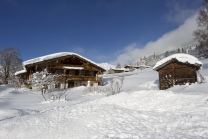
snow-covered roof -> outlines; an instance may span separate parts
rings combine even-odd
[[[171,60],[175,59],[179,62],[184,63],[194,64],[193,65],[201,67],[202,66],[202,62],[201,62],[195,57],[191,55],[182,53],[177,53],[179,54],[174,54],[167,57],[157,62],[155,66],[154,65],[153,69],[156,70],[162,67],[166,64],[170,62]]]
[[[98,67],[99,67],[104,70],[103,68],[96,63],[78,54],[70,52],[58,52],[60,53],[56,53],[43,56],[28,60],[23,62],[23,66],[24,70],[19,71],[14,74],[17,75],[22,73],[26,73],[27,71],[25,67],[27,65],[36,63],[41,62],[48,60],[49,60],[62,57],[67,56],[76,56],[89,62],[97,66]]]
[[[28,71],[24,70],[20,70],[22,71],[18,71],[14,74],[16,75],[23,74],[21,73],[26,73]]]
[[[75,53],[69,52],[58,52],[60,53],[56,53],[43,56],[28,60],[23,62],[23,65],[27,65],[40,62],[53,59],[56,58],[67,56],[74,56],[72,55],[77,56],[81,58],[86,60],[87,61],[88,61],[93,64],[99,67],[100,67],[98,64],[80,55]]]
[[[81,67],[71,67],[63,66],[64,69],[72,69],[81,70],[85,68]]]
[[[112,68],[113,70],[124,71],[129,71],[129,69],[123,68]]]

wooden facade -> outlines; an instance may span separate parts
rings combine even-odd
[[[86,86],[88,81],[92,82],[91,83],[91,84],[96,83],[101,84],[102,80],[103,79],[97,76],[98,74],[102,74],[105,70],[94,63],[76,55],[68,55],[62,57],[54,58],[42,61],[34,62],[36,63],[31,63],[24,65],[26,70],[26,72],[25,73],[21,73],[17,75],[26,81],[27,80],[31,80],[32,78],[33,73],[47,69],[49,73],[61,75],[57,80],[63,84],[66,88],[70,88],[83,85]]]
[[[183,85],[187,83],[191,84],[197,82],[197,70],[199,70],[201,66],[202,65],[197,65],[186,63],[182,63],[176,60],[177,59],[173,59],[156,68],[155,70],[158,71],[159,76],[160,90],[164,90],[174,86],[175,85]]]
[[[130,65],[125,65],[124,67],[125,69],[129,69],[133,67]]]
[[[113,69],[114,71],[114,73],[122,73],[126,71],[123,69]]]
[[[127,65],[123,67],[126,69],[139,69],[141,67],[139,66],[135,66]]]

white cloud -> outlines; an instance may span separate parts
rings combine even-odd
[[[137,44],[135,43],[132,44],[123,49],[123,53],[117,56],[116,60],[115,60],[111,62],[112,64],[121,63],[122,65],[131,63],[134,61],[139,59],[140,57],[147,56],[154,53],[158,54],[161,53],[165,52],[167,50],[171,50],[184,46],[189,45],[192,41],[193,43],[193,31],[197,29],[197,25],[196,20],[198,13],[195,13],[194,15],[189,18],[178,28],[172,31],[165,34],[157,40],[156,41],[147,43],[143,48],[139,48]]]

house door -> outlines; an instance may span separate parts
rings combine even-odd
[[[74,82],[68,82],[68,88],[73,88],[74,86]]]

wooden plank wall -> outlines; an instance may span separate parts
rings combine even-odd
[[[193,66],[189,64],[184,64],[177,62],[173,62],[175,63],[170,63],[170,64],[164,67],[158,71],[159,75],[160,89],[163,90],[167,89],[174,86],[175,85],[182,85],[188,83],[195,83],[197,80],[196,67]]]

